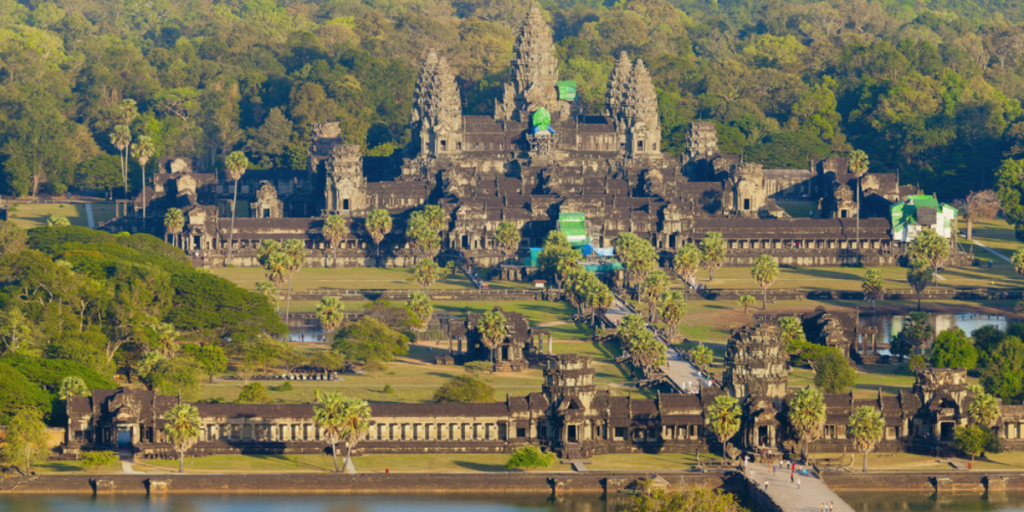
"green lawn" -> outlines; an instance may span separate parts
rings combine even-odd
[[[92,469],[87,469],[83,466],[81,461],[49,461],[33,465],[33,470],[39,473],[55,473],[78,472],[111,473],[109,472],[122,472],[121,462]]]
[[[8,219],[23,228],[28,229],[46,225],[48,218],[53,215],[58,215],[67,217],[73,226],[88,227],[85,203],[61,204],[23,203],[13,203],[8,213]],[[102,222],[112,219],[114,215],[114,202],[97,202],[92,204],[94,221],[97,226]]]
[[[408,455],[367,455],[352,458],[357,470],[364,473],[380,473],[387,469],[392,472],[483,472],[506,471],[505,465],[509,455],[497,454],[412,454]],[[326,455],[219,455],[185,459],[185,472],[311,472],[334,471],[333,458]],[[595,456],[587,467],[592,470],[688,470],[695,464],[695,454],[615,454]],[[150,460],[135,464],[135,470],[148,471],[175,471],[178,466],[178,461]],[[548,468],[534,471],[561,472],[573,471],[570,465],[556,461]],[[701,453],[701,460],[718,460],[717,456]]]
[[[305,268],[294,275],[292,285],[293,292],[328,289],[350,290],[369,289],[392,290],[423,290],[422,286],[417,282],[411,268]],[[223,267],[211,270],[214,274],[232,281],[246,289],[254,290],[256,281],[267,280],[262,268]],[[463,273],[457,271],[452,276],[431,286],[430,291],[446,290],[477,289]],[[488,288],[494,290],[525,288],[525,283],[491,281]]]
[[[818,204],[816,201],[776,201],[776,204],[784,210],[790,217],[797,218],[806,218],[815,217],[819,215]]]

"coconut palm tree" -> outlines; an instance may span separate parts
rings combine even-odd
[[[165,435],[179,455],[179,473],[183,473],[183,463],[185,454],[199,440],[201,428],[201,420],[197,408],[187,403],[179,403],[166,412],[162,418],[167,421],[164,426]]]
[[[286,298],[286,325],[290,316],[290,302],[293,278],[294,274],[298,271],[305,265],[306,259],[305,253],[306,249],[304,242],[300,240],[286,240],[282,245],[282,251],[285,257],[283,262],[286,266],[288,273],[288,290]]]
[[[494,235],[494,239],[505,254],[506,258],[508,258],[515,254],[519,246],[521,239],[521,234],[515,223],[508,221],[502,221],[499,225]]]
[[[648,305],[650,313],[649,322],[654,323],[657,316],[658,304],[669,290],[670,286],[668,275],[659,270],[654,270],[643,279],[638,286],[638,293],[640,300]]]
[[[653,332],[645,328],[639,331],[632,341],[630,349],[630,357],[634,364],[642,369],[644,376],[650,375],[653,369],[665,365],[666,361],[666,346],[658,340]]]
[[[496,363],[495,350],[505,339],[507,335],[507,320],[501,312],[496,310],[485,312],[478,320],[476,326],[477,331],[480,335],[482,344],[491,351],[492,362]]]
[[[316,316],[321,325],[322,329],[325,331],[325,335],[332,333],[340,327],[344,320],[344,306],[341,300],[335,297],[324,297],[319,303],[316,309]],[[325,339],[331,339],[327,335]]]
[[[863,452],[864,458],[862,472],[866,473],[868,464],[867,458],[868,454],[882,438],[884,431],[884,421],[879,410],[869,406],[860,406],[855,409],[854,413],[849,419],[847,429],[847,436],[852,439],[857,450]]]
[[[338,215],[331,215],[325,218],[322,230],[323,236],[330,242],[333,253],[333,266],[337,268],[337,249],[342,240],[349,234],[349,229],[344,218]]]
[[[167,234],[172,235],[174,242],[171,243],[178,247],[178,237],[182,232],[185,222],[183,212],[177,208],[169,208],[166,212],[164,218],[164,225]]]
[[[719,395],[707,409],[708,427],[716,436],[722,444],[723,450],[723,458],[725,458],[725,447],[727,443],[738,431],[740,427],[740,412],[737,399],[727,395]]]
[[[777,260],[769,255],[761,255],[755,261],[751,269],[751,274],[756,283],[762,288],[763,296],[763,309],[766,309],[766,299],[767,289],[775,280],[778,276],[779,270],[779,266]]]
[[[885,293],[885,281],[879,269],[871,269],[866,272],[862,282],[862,290],[865,299],[871,302],[872,311],[875,309],[875,301],[883,298]]]
[[[713,351],[707,347],[702,342],[698,346],[690,350],[690,359],[703,373],[707,373],[707,368],[713,361]],[[699,385],[702,389],[704,379],[702,374],[699,380]]]
[[[788,420],[791,426],[798,431],[801,442],[801,456],[806,460],[808,443],[816,439],[821,435],[826,419],[826,408],[823,395],[817,389],[808,386],[796,392],[794,397],[789,404]]]
[[[128,180],[127,161],[128,153],[131,143],[131,133],[128,124],[117,124],[114,128],[110,135],[111,144],[119,151],[119,158],[121,165],[122,180],[124,185],[125,198],[128,198]]]
[[[234,182],[234,191],[233,200],[231,204],[231,223],[229,233],[228,249],[225,261],[225,266],[230,264],[233,247],[233,243],[234,225],[236,214],[238,183],[240,179],[246,171],[250,162],[242,151],[234,151],[225,158],[225,164],[228,175]]]
[[[849,162],[849,169],[854,174],[857,179],[856,189],[857,195],[856,233],[857,239],[857,249],[860,250],[861,246],[859,234],[860,200],[861,190],[861,178],[868,172],[869,164],[869,160],[867,154],[861,150],[855,150],[851,152]]]
[[[750,307],[756,304],[756,299],[753,295],[745,294],[739,297],[737,303],[744,307],[744,314],[748,313]]]
[[[380,244],[384,238],[392,230],[392,218],[388,211],[384,209],[374,209],[369,214],[365,222],[365,228],[370,235],[376,247],[377,266],[380,267]]]
[[[272,240],[263,240],[257,250],[257,260],[263,268],[268,279],[279,289],[284,282],[285,278],[288,273],[288,257],[284,252],[279,242]]]
[[[138,160],[140,167],[142,193],[143,217],[143,228],[145,231],[146,221],[146,190],[145,167],[149,159],[155,155],[155,147],[151,136],[141,135],[139,138],[132,151],[134,157]]]

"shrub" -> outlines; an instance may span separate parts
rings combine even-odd
[[[111,451],[93,451],[91,452],[85,452],[81,453],[80,458],[82,465],[88,469],[92,470],[102,466],[107,466],[117,464],[120,460],[118,455]]]
[[[527,445],[515,449],[512,455],[506,464],[506,469],[523,469],[527,471],[533,468],[547,468],[557,459],[553,453],[543,452],[537,447],[533,445]]]
[[[239,403],[250,404],[267,403],[271,400],[265,388],[259,382],[254,382],[244,386],[242,389],[236,402]]]
[[[386,384],[384,388],[383,389],[383,393],[388,394],[392,394],[395,392],[393,388],[389,385],[391,384]]]
[[[484,403],[493,401],[495,390],[492,385],[475,375],[469,374],[454,377],[435,391],[434,396],[434,402],[443,403]]]
[[[271,389],[274,391],[280,392],[291,391],[294,389],[290,381],[286,381],[286,382]]]

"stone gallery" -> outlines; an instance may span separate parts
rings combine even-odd
[[[869,173],[858,180],[844,157],[812,161],[803,169],[771,169],[719,151],[715,125],[709,121],[694,121],[688,130],[686,151],[678,158],[662,152],[657,96],[644,62],[621,54],[611,72],[603,116],[580,113],[572,81],[560,80],[550,29],[535,6],[517,33],[510,79],[491,116],[463,114],[455,74],[444,57],[428,51],[417,81],[411,120],[412,143],[389,157],[362,157],[358,146],[346,144],[337,123],[322,123],[313,129],[306,171],[250,170],[238,182],[240,200],[249,207],[249,218],[236,218],[232,237],[230,216],[233,181],[199,168],[199,162],[178,158],[164,158],[151,186],[132,203],[137,212],[145,205],[152,219],[146,227],[138,216],[119,217],[104,227],[110,231],[149,231],[182,247],[198,265],[223,266],[229,238],[234,244],[231,265],[255,266],[256,248],[262,240],[304,239],[310,266],[333,265],[332,248],[322,234],[323,218],[339,214],[349,222],[349,236],[338,243],[338,265],[359,266],[375,264],[376,248],[363,224],[372,209],[385,209],[394,217],[394,228],[380,246],[385,266],[409,266],[415,259],[403,232],[409,213],[432,203],[442,206],[448,217],[441,251],[487,267],[506,260],[493,239],[499,223],[509,221],[521,229],[524,248],[538,246],[563,213],[584,214],[587,235],[595,246],[607,247],[620,232],[634,232],[647,239],[667,257],[674,250],[711,232],[721,232],[728,245],[728,265],[749,265],[759,254],[773,254],[783,265],[828,266],[859,263],[868,266],[895,265],[905,242],[894,240],[889,209],[919,191],[900,184],[896,174]],[[791,218],[775,201],[795,200],[817,205],[814,218]],[[165,233],[159,220],[170,207],[181,208],[186,221],[180,233]]]

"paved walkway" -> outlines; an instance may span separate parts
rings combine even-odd
[[[853,508],[845,502],[810,471],[805,475],[798,476],[801,482],[799,490],[796,483],[790,483],[790,473],[777,468],[777,474],[773,476],[769,465],[749,463],[744,475],[748,483],[755,485],[762,496],[755,497],[755,499],[761,498],[765,495],[784,512],[821,512],[823,503],[834,503],[834,512],[856,512]],[[768,480],[767,491],[765,485]],[[751,479],[751,470],[754,474]]]
[[[688,361],[683,360],[677,351],[670,347],[667,353],[667,364],[659,368],[675,385],[678,390],[683,391],[700,387],[700,374],[698,368]],[[607,310],[606,315],[609,320],[616,324],[625,316],[634,313],[620,299],[616,298],[612,307]],[[659,335],[658,339],[667,345],[667,341]]]
[[[94,216],[93,218],[92,203],[85,203],[85,208],[87,219],[88,227],[94,229],[95,229]]]
[[[134,452],[130,449],[123,449],[118,451],[120,459],[123,472],[129,474],[134,474],[137,472],[134,471],[132,462],[134,458]]]
[[[999,258],[1007,262],[1012,264],[1012,260],[1009,258],[987,246],[977,240],[972,240],[973,243],[987,250]]]

